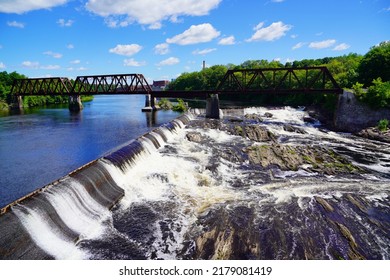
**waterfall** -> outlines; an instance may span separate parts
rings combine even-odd
[[[101,239],[112,227],[112,212],[110,211],[125,194],[123,187],[123,174],[118,176],[118,173],[130,169],[143,157],[152,153],[165,144],[178,130],[183,128],[191,118],[191,114],[180,117],[134,140],[115,151],[72,172],[68,175],[34,193],[12,206],[10,210],[0,217],[0,235],[3,237],[0,242],[1,258],[8,259],[31,258],[84,259],[90,257],[88,253],[76,244],[86,239]],[[19,250],[20,242],[16,244],[8,244],[7,236],[15,239],[19,238],[29,245]],[[13,228],[8,226],[17,223],[19,232],[13,232]]]
[[[234,111],[224,112],[225,120],[211,120],[185,115],[129,142],[101,158],[81,168],[15,205],[0,218],[0,235],[6,236],[0,243],[2,258],[113,259],[377,259],[389,259],[390,192],[389,167],[390,153],[388,144],[362,139],[349,134],[335,133],[319,127],[317,122],[305,122],[306,112],[290,108],[269,109],[261,108],[247,108],[234,115]],[[296,165],[286,164],[289,160]]]

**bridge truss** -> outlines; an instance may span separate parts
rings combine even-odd
[[[274,68],[248,69],[228,70],[217,87],[216,92],[224,94],[235,93],[272,93],[277,94],[300,93],[334,93],[339,94],[343,92],[342,88],[337,83],[329,71],[326,67],[307,67],[303,68]]]
[[[58,77],[54,78],[18,79],[14,82],[10,93],[16,96],[53,95],[67,95],[72,96],[87,95],[110,94],[149,94],[153,97],[190,98],[199,98],[204,99],[208,97],[212,94],[278,94],[301,93],[325,93],[342,94],[342,90],[326,67],[306,67],[304,68],[273,68],[251,69],[242,69],[228,70],[217,86],[215,90],[167,91],[153,91],[142,74],[127,74],[105,75],[79,76],[74,81],[67,78]]]
[[[151,92],[151,88],[142,74],[119,74],[115,75],[106,75],[78,76],[74,81],[67,78],[59,77],[41,78],[19,79],[14,80],[11,90],[11,94],[18,96],[31,96],[54,95],[65,95],[70,96],[87,95],[110,94],[147,94]]]

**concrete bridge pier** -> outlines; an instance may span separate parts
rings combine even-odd
[[[79,112],[83,109],[83,105],[82,104],[80,95],[76,95],[72,96],[70,94],[69,99],[69,110],[72,112]]]
[[[219,119],[220,119],[223,117],[220,109],[219,102],[219,98],[218,94],[213,94],[207,98],[206,101],[206,118]]]
[[[142,112],[151,112],[156,111],[160,109],[158,105],[157,106],[157,102],[156,98],[151,96],[151,94],[146,94],[145,97],[145,106],[146,107],[142,108]]]
[[[14,96],[13,99],[12,104],[11,102],[10,108],[11,110],[16,111],[22,112],[23,110],[23,97],[21,96]]]

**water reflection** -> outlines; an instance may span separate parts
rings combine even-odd
[[[21,113],[11,112],[0,117],[0,168],[1,172],[0,181],[0,207],[5,205],[26,194],[63,176],[82,165],[103,155],[118,146],[149,131],[153,127],[158,126],[180,115],[171,111],[161,111],[150,113],[140,112],[144,105],[144,96],[117,96],[96,96],[92,102],[85,104],[84,110],[78,113],[70,112],[66,104],[36,108],[27,108]]]

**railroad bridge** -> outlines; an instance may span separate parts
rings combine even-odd
[[[267,94],[282,94],[305,93],[324,94],[322,93],[342,94],[342,90],[326,67],[306,67],[302,68],[276,68],[240,69],[228,70],[215,89],[203,90],[179,91],[175,90],[153,91],[145,78],[142,74],[123,74],[101,75],[79,76],[74,80],[64,77],[18,79],[14,80],[11,92],[15,99],[16,107],[21,108],[23,96],[49,96],[62,95],[69,96],[69,110],[74,111],[80,111],[82,107],[80,96],[85,95],[116,94],[141,94],[146,95],[146,99],[144,111],[152,111],[157,109],[155,102],[157,97],[172,98],[203,99],[207,100],[207,116],[214,118],[219,118],[219,95]]]

